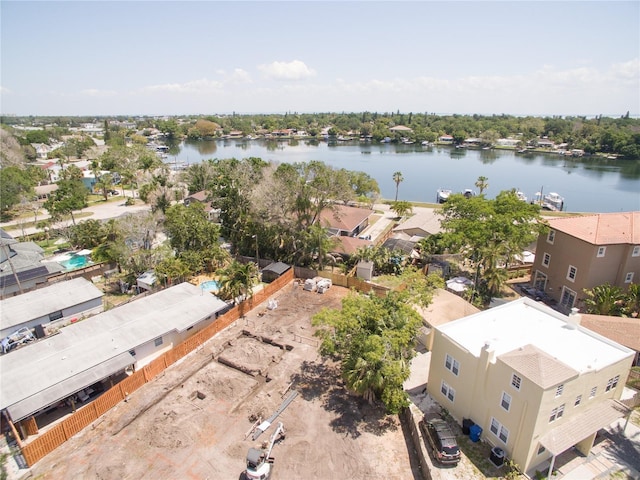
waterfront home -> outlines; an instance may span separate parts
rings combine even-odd
[[[574,306],[581,307],[584,296],[583,291],[606,283],[626,289],[640,277],[640,211],[633,212],[608,213],[549,219],[548,223],[550,228],[546,234],[541,234],[537,240],[536,257],[532,267],[532,285],[558,303],[561,310],[568,312]]]
[[[581,316],[575,311],[568,317],[530,298],[521,299],[435,327],[427,387],[429,393],[461,425],[470,422],[481,427],[481,438],[494,447],[500,448],[525,472],[537,470],[552,473],[556,456],[574,447],[586,457],[593,446],[598,431],[630,413],[630,409],[619,402],[635,353],[629,349],[581,326]]]

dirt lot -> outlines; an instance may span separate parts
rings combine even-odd
[[[385,416],[379,408],[372,408],[346,392],[337,377],[335,365],[323,361],[318,355],[309,318],[322,307],[338,307],[347,290],[334,286],[324,295],[303,291],[301,287],[287,286],[276,297],[279,307],[270,311],[261,306],[162,374],[41,461],[32,468],[33,478],[163,479],[176,478],[209,479],[240,479],[248,449],[269,438],[273,426],[255,441],[247,435],[256,416],[269,417],[292,389],[300,393],[277,420],[283,422],[287,439],[274,447],[274,479],[416,479],[420,478],[414,461],[409,455],[411,444],[396,416]],[[276,347],[272,341],[292,349]],[[244,371],[226,365],[237,365]]]

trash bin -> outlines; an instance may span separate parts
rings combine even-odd
[[[480,437],[482,432],[482,428],[478,425],[473,424],[469,429],[469,437],[472,442],[476,442],[480,440]]]
[[[491,449],[490,458],[491,462],[497,467],[503,466],[505,454],[504,450],[498,447],[494,447]]]
[[[469,435],[470,433],[470,427],[474,425],[474,422],[470,419],[463,418],[462,427],[462,431],[464,435]]]

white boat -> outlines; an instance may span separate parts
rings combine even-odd
[[[544,194],[540,192],[537,192],[534,200],[532,203],[538,204],[542,209],[552,211],[562,211],[564,207],[564,198],[556,192],[551,192],[548,194]]]
[[[465,189],[462,193],[465,198],[470,198],[474,196],[475,196],[475,192],[471,189]]]
[[[436,196],[437,203],[441,204],[446,202],[449,198],[452,192],[451,190],[441,188],[437,190],[437,198]]]
[[[527,196],[522,191],[516,190],[515,193],[518,199],[522,201],[527,202]]]

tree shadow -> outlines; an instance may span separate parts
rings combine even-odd
[[[630,427],[626,435],[621,425],[617,425],[609,430],[602,430],[598,432],[595,444],[599,443],[604,440],[609,440],[606,449],[606,454],[608,458],[615,457],[616,464],[621,461],[626,463],[634,469],[640,472],[640,433],[634,433]]]
[[[331,428],[336,432],[352,438],[357,438],[364,432],[371,433],[377,436],[382,436],[388,431],[399,429],[396,415],[388,415],[380,402],[370,404],[362,398],[355,396],[348,392],[340,376],[339,366],[334,364],[304,361],[299,372],[290,376],[295,389],[307,401],[320,400],[324,409],[334,413],[335,417],[330,423]]]

